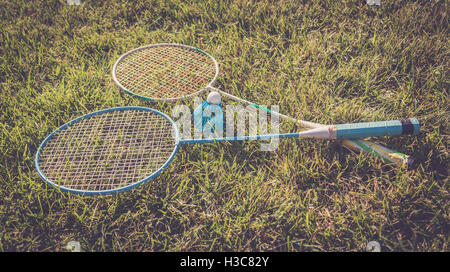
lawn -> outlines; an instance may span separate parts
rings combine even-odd
[[[0,251],[65,251],[69,242],[78,240],[83,251],[364,251],[368,242],[379,241],[382,251],[449,251],[448,125],[449,51],[448,1],[381,1],[380,5],[369,6],[365,1],[135,1],[82,1],[82,5],[67,5],[65,1],[0,1]],[[215,57],[221,66],[217,86],[234,95],[265,105],[278,105],[283,114],[324,124],[418,118],[422,126],[420,136],[383,137],[369,140],[415,157],[415,164],[408,169],[389,165],[371,155],[350,152],[332,141],[291,139],[281,140],[278,149],[272,152],[260,151],[258,142],[195,145],[181,148],[171,165],[157,178],[135,189],[121,194],[104,196],[83,196],[60,192],[40,179],[34,167],[34,156],[42,140],[56,128],[80,115],[106,108],[133,105],[151,107],[170,113],[171,105],[161,105],[141,100],[123,92],[112,82],[111,69],[118,57],[131,49],[149,44],[166,42],[186,44],[203,49]]]

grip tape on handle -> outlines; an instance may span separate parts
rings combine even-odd
[[[418,135],[420,131],[420,126],[419,121],[415,118],[411,118],[404,120],[396,120],[388,121],[370,122],[362,123],[344,124],[336,125],[336,139],[353,139],[371,137],[384,136],[407,135]]]

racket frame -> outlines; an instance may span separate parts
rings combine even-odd
[[[112,77],[114,82],[124,91],[132,95],[144,100],[156,102],[173,102],[182,99],[187,99],[193,96],[196,96],[205,92],[210,85],[212,87],[216,80],[219,74],[219,67],[218,63],[214,57],[201,49],[192,46],[180,44],[166,43],[159,43],[157,44],[153,44],[140,47],[127,52],[119,57],[119,58],[115,63],[112,70]],[[214,63],[216,71],[214,77],[206,86],[206,87],[199,90],[195,92],[181,97],[173,98],[153,98],[141,95],[129,90],[120,83],[116,75],[116,71],[117,67],[122,60],[128,56],[138,51],[144,50],[149,48],[160,47],[163,46],[168,46],[186,48],[202,53],[209,57]]]

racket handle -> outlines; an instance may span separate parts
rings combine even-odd
[[[389,121],[371,122],[346,124],[332,125],[320,127],[298,133],[299,137],[312,138],[317,138],[336,139],[340,140],[345,139],[357,139],[369,137],[405,135],[411,134],[415,135],[419,134],[420,126],[418,121],[415,117],[401,121],[395,120]]]
[[[420,126],[419,121],[415,118],[410,118],[408,119],[399,121],[399,120],[384,121],[374,122],[356,123],[350,124],[340,124],[335,126],[336,134],[336,139],[353,139],[371,137],[385,136],[408,135],[418,135],[420,130]]]

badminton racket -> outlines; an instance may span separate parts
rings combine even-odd
[[[173,101],[199,94],[209,89],[217,89],[213,87],[219,73],[218,63],[210,54],[200,49],[186,45],[162,43],[163,44],[154,44],[134,49],[120,56],[114,65],[112,71],[112,76],[115,83],[124,91],[145,100],[158,101]],[[409,163],[409,156],[367,141],[357,140],[345,140],[341,143],[347,148],[359,150],[382,157],[388,162],[393,162],[399,165],[403,165]],[[294,120],[299,124],[308,128],[314,128],[321,125],[315,123],[301,120]],[[405,122],[405,132],[411,131],[416,132],[417,125]],[[217,90],[224,95],[235,97],[223,91]],[[240,100],[250,104],[257,105],[244,100]],[[375,135],[361,135],[361,137],[373,136]]]
[[[86,194],[107,194],[131,189],[159,175],[163,169],[169,165],[181,145],[214,142],[231,141],[264,140],[274,138],[304,137],[309,138],[322,137],[321,131],[318,135],[316,130],[324,127],[294,133],[274,134],[198,139],[181,139],[177,125],[172,119],[163,113],[150,108],[140,107],[118,107],[90,113],[77,118],[61,126],[48,136],[40,145],[35,157],[35,165],[39,176],[49,184],[64,191]],[[353,135],[349,133],[342,137]]]

